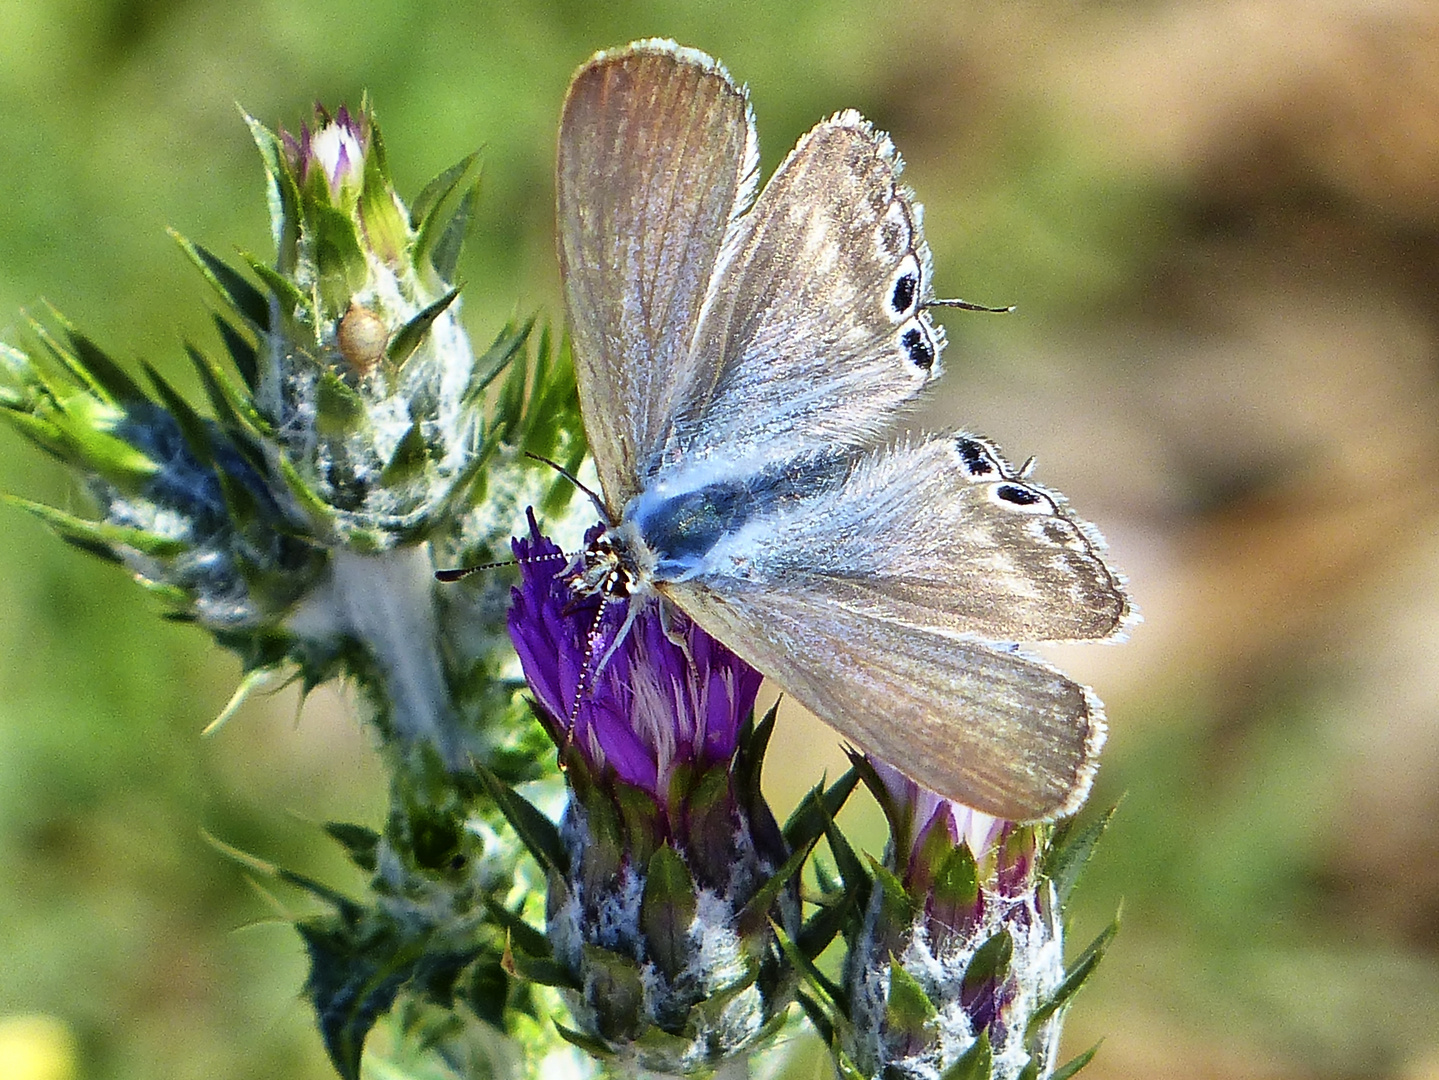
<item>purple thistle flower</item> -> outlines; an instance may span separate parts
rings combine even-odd
[[[593,645],[589,638],[602,600],[599,595],[577,597],[567,583],[561,549],[540,534],[531,515],[531,538],[514,540],[513,550],[522,567],[522,586],[514,590],[509,619],[510,634],[549,731],[559,747],[571,742],[595,773],[611,770],[618,779],[663,801],[676,766],[705,768],[732,759],[740,730],[752,710],[763,676],[675,609],[662,619],[658,602],[638,613],[620,646],[609,652],[627,617],[624,604],[608,605]],[[604,529],[598,525],[586,535],[587,544]]]
[[[568,997],[585,1047],[620,1064],[671,1074],[707,1070],[751,1048],[783,1019],[796,982],[771,929],[772,919],[796,934],[799,920],[797,881],[776,875],[795,869],[785,840],[758,788],[759,766],[751,715],[762,676],[678,611],[662,613],[659,601],[634,599],[645,606],[631,616],[623,603],[608,603],[595,627],[602,598],[574,593],[561,550],[541,535],[531,516],[531,535],[512,544],[522,570],[509,615],[509,630],[545,727],[560,750],[572,796],[559,830],[569,865],[552,879],[546,912],[550,947],[577,987]]]

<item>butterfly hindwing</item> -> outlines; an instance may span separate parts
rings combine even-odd
[[[823,720],[861,748],[897,765],[924,787],[999,817],[1022,822],[1072,813],[1086,797],[1105,734],[1102,708],[1089,691],[1040,661],[978,641],[952,638],[848,610],[819,595],[761,588],[729,588],[723,594],[697,582],[667,583],[662,589],[711,634],[727,644]]]
[[[987,442],[970,435],[948,434],[854,458],[839,476],[748,521],[717,539],[695,577],[716,590],[758,588],[801,593],[821,602],[898,625],[997,642],[1092,640],[1114,636],[1130,616],[1121,582],[1105,563],[1097,531],[1071,515],[1057,495],[1016,474]]]
[[[755,136],[745,95],[713,60],[666,42],[646,42],[595,57],[577,73],[565,102],[558,145],[557,184],[559,246],[584,423],[609,507],[614,516],[643,485],[641,473],[664,441],[688,368],[691,340],[731,219],[747,202],[758,163]]]

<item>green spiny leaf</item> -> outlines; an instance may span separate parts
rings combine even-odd
[[[111,401],[125,405],[149,400],[137,384],[122,370],[118,364],[85,335],[67,325],[66,330],[79,363],[102,388]]]
[[[811,960],[816,960],[850,919],[854,906],[852,893],[846,893],[835,903],[819,906],[818,910],[803,923],[795,943],[801,953]]]
[[[298,311],[305,311],[313,318],[309,298],[291,278],[279,272],[257,257],[246,253],[241,253],[242,257],[253,272],[269,289],[278,302],[283,314],[291,317]]]
[[[609,1045],[599,1039],[591,1037],[552,1020],[553,1025],[556,1031],[564,1040],[598,1059],[603,1060],[613,1056],[615,1052]]]
[[[379,1017],[386,1013],[413,972],[414,958],[397,956],[393,942],[360,936],[349,926],[329,920],[309,920],[295,924],[311,960],[307,988],[331,1062],[344,1080],[358,1080],[365,1039]]]
[[[186,351],[201,380],[201,384],[215,414],[222,425],[258,443],[263,442],[271,433],[268,425],[254,408],[247,396],[234,386],[217,365],[195,347],[187,344]],[[263,469],[263,459],[253,463]]]
[[[939,856],[931,887],[936,901],[953,910],[973,910],[977,904],[979,893],[979,884],[977,863],[967,844],[961,843],[949,847]]]
[[[230,518],[243,531],[249,530],[265,521],[267,514],[255,495],[246,484],[223,470],[216,470],[214,475],[219,486]]]
[[[660,843],[657,827],[658,814],[656,804],[648,792],[631,784],[617,783],[613,787],[612,802],[597,789],[598,798],[590,800],[586,805],[591,818],[598,827],[593,830],[596,836],[606,835],[600,823],[611,813],[610,806],[618,811],[621,832],[617,838],[615,857],[625,854],[637,862],[648,862]]]
[[[847,756],[880,807],[890,828],[891,843],[895,851],[911,851],[913,846],[912,825],[907,816],[896,802],[866,756],[856,750],[848,749]]]
[[[1113,817],[1117,807],[1112,807],[1074,834],[1073,818],[1062,823],[1052,836],[1040,872],[1053,882],[1060,910],[1065,908],[1078,879]]]
[[[257,387],[259,379],[258,366],[258,353],[255,346],[223,316],[215,313],[214,321],[229,354],[246,387],[253,393]]]
[[[63,430],[49,420],[24,411],[7,410],[4,415],[8,422],[35,445],[67,464],[83,466],[83,460],[79,455],[76,447]]]
[[[192,454],[203,464],[210,465],[214,460],[208,431],[203,419],[175,389],[147,362],[142,362],[144,369],[161,402],[175,420]]]
[[[393,455],[382,471],[380,481],[384,486],[396,486],[420,474],[429,461],[430,448],[425,439],[420,421],[415,420],[397,446]]]
[[[479,158],[479,152],[475,151],[431,180],[414,200],[411,209],[411,222],[416,231],[423,235],[429,227],[428,220],[455,189],[468,171],[472,168]]]
[[[1069,1080],[1092,1061],[1102,1043],[1097,1044],[1058,1068],[1050,1075],[1049,1080]]]
[[[801,990],[796,993],[796,1000],[822,1041],[828,1045],[834,1041],[835,1026],[824,1005],[815,997]]]
[[[475,761],[474,768],[483,785],[494,800],[498,808],[514,829],[520,840],[544,869],[564,875],[568,869],[568,860],[560,835],[554,824],[530,803],[506,785],[481,763]]]
[[[520,326],[506,325],[487,350],[474,363],[470,383],[465,392],[464,399],[467,403],[476,401],[488,386],[511,362],[522,349],[536,321],[532,318]]]
[[[942,1075],[942,1080],[989,1080],[993,1073],[993,1053],[987,1029],[981,1031],[973,1043]]]
[[[316,430],[326,436],[344,436],[352,433],[365,419],[365,406],[362,396],[347,385],[334,370],[325,370],[320,375],[316,388]]]
[[[937,1010],[916,978],[896,959],[891,959],[889,988],[886,1003],[886,1025],[890,1030],[899,1032],[911,1040],[922,1037],[928,1027],[938,1016]]]
[[[326,202],[313,202],[309,207],[309,221],[314,243],[314,258],[318,271],[318,288],[322,306],[322,317],[338,316],[348,308],[354,294],[364,288],[370,274],[365,254],[352,217]]]
[[[242,109],[241,114],[260,152],[268,180],[267,199],[271,219],[272,237],[277,253],[278,265],[281,271],[293,269],[297,255],[300,199],[298,188],[286,162],[283,148],[278,137]]]
[[[775,727],[778,703],[766,713],[759,724],[755,724],[753,716],[748,717],[738,740],[733,769],[735,791],[759,793],[764,756]]]
[[[313,526],[321,533],[327,533],[333,524],[336,512],[311,487],[299,473],[296,467],[288,457],[280,454],[275,463],[288,491],[296,500],[302,510],[310,519]]]
[[[581,989],[581,985],[572,972],[551,957],[539,957],[511,948],[506,957],[506,962],[512,974],[530,983],[577,991]]]
[[[651,956],[667,978],[674,980],[686,966],[690,960],[689,930],[697,912],[697,901],[694,882],[682,858],[666,843],[657,848],[648,862],[640,912],[640,924]]]
[[[174,229],[168,229],[170,234],[226,303],[258,332],[265,332],[269,327],[269,304],[264,294],[234,269],[203,247],[189,240]]]
[[[805,984],[823,995],[824,1000],[814,999],[814,1005],[830,1030],[841,1023],[848,1007],[847,998],[842,988],[822,972],[810,957],[805,954],[777,922],[771,919],[770,926],[782,951],[794,967]]]
[[[1064,979],[1045,1002],[1033,1012],[1026,1030],[1026,1038],[1032,1037],[1041,1025],[1068,1003],[1094,971],[1119,929],[1120,919],[1117,917],[1106,927],[1067,970]]]
[[[84,398],[72,402],[80,411],[78,416],[66,410],[56,410],[46,419],[13,411],[5,414],[10,423],[43,448],[69,464],[97,475],[128,493],[137,493],[160,469],[160,465],[130,443],[94,426],[96,420],[85,415],[87,402],[94,405],[94,399]]]
[[[498,445],[493,443],[487,443],[467,461],[429,517],[433,522],[445,522],[453,520],[461,506],[474,505],[477,481],[483,476]]]
[[[901,880],[872,856],[867,856],[874,884],[880,888],[882,908],[878,918],[881,925],[894,928],[907,928],[913,921],[917,913],[913,900],[907,893]]]
[[[430,262],[441,279],[446,281],[453,280],[465,239],[468,234],[480,193],[480,186],[478,180],[461,198],[455,210],[436,240],[430,252]]]
[[[587,997],[596,1014],[596,1022],[600,1035],[607,1039],[631,1041],[641,1033],[644,998],[643,980],[639,968],[628,958],[595,945],[585,944],[583,948],[583,962],[586,969]]]
[[[361,115],[369,118],[368,132],[369,136],[369,159],[374,161],[384,182],[393,188],[392,179],[388,164],[387,154],[378,121],[378,116],[372,102],[368,91],[363,91],[359,111]]]
[[[961,994],[966,997],[978,993],[988,984],[998,984],[1007,976],[1013,953],[1013,939],[1007,930],[999,930],[978,947],[969,962],[963,977]]]
[[[852,768],[830,787],[822,791],[818,786],[811,790],[796,807],[782,829],[786,839],[793,846],[798,846],[812,842],[825,833],[828,824],[839,812],[856,786],[859,774]],[[842,876],[845,870],[841,867]]]
[[[352,863],[367,873],[375,872],[377,865],[377,854],[381,838],[380,834],[369,828],[349,823],[332,822],[324,824],[324,831],[341,845]]]
[[[396,267],[401,264],[410,240],[409,229],[392,194],[378,128],[371,123],[371,146],[365,160],[363,183],[359,198],[359,212],[370,247],[388,266]]]
[[[421,343],[434,322],[458,297],[460,288],[453,288],[437,301],[428,305],[397,331],[391,339],[386,350],[387,359],[398,369],[402,368]]]
[[[86,550],[100,550],[113,553],[128,548],[153,558],[166,559],[175,557],[185,552],[189,547],[184,541],[160,536],[143,530],[79,518],[54,508],[12,495],[0,494],[0,500],[34,515],[66,540],[85,546]]]
[[[549,940],[544,933],[532,926],[517,912],[510,910],[492,896],[484,895],[483,900],[494,921],[508,934],[512,943],[517,945],[532,959],[552,959],[552,949]]]
[[[770,910],[778,898],[781,891],[795,874],[800,871],[813,848],[812,844],[793,852],[762,887],[754,893],[735,917],[735,925],[742,935],[752,934],[768,920]]]

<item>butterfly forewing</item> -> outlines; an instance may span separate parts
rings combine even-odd
[[[940,371],[941,335],[921,308],[930,295],[930,256],[921,233],[919,208],[898,181],[900,162],[888,139],[851,111],[814,127],[780,166],[738,228],[733,257],[712,285],[695,346],[699,373],[676,419],[675,448],[692,461],[716,454],[732,461],[773,460],[836,444],[867,444],[893,420],[896,408],[913,399]]]
[[[897,766],[928,789],[999,817],[1022,822],[1073,813],[1087,794],[1105,733],[1101,707],[1089,691],[1037,660],[976,641],[955,639],[850,611],[819,596],[760,588],[731,588],[722,594],[696,582],[662,586],[708,632],[731,646],[798,701],[860,747]]]
[[[597,56],[576,75],[566,99],[559,136],[557,178],[559,251],[573,338],[577,380],[586,429],[609,508],[614,517],[643,485],[642,474],[665,439],[680,386],[686,381],[694,330],[730,221],[747,200],[758,158],[745,95],[713,60],[694,52],[656,41]]]
[[[1130,610],[1120,582],[1103,560],[1098,532],[1067,512],[1058,496],[1015,474],[987,443],[973,436],[950,434],[856,458],[843,479],[748,520],[743,528],[721,538],[709,553],[698,579],[719,591],[741,586],[805,593],[815,605],[830,604],[882,620],[944,634],[1004,642],[1105,639],[1122,629]]]

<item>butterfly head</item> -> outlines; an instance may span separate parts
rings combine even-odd
[[[654,556],[632,522],[623,522],[619,525],[607,527],[581,550],[566,572],[566,583],[576,598],[599,595],[608,601],[627,599],[645,594],[651,590]]]

